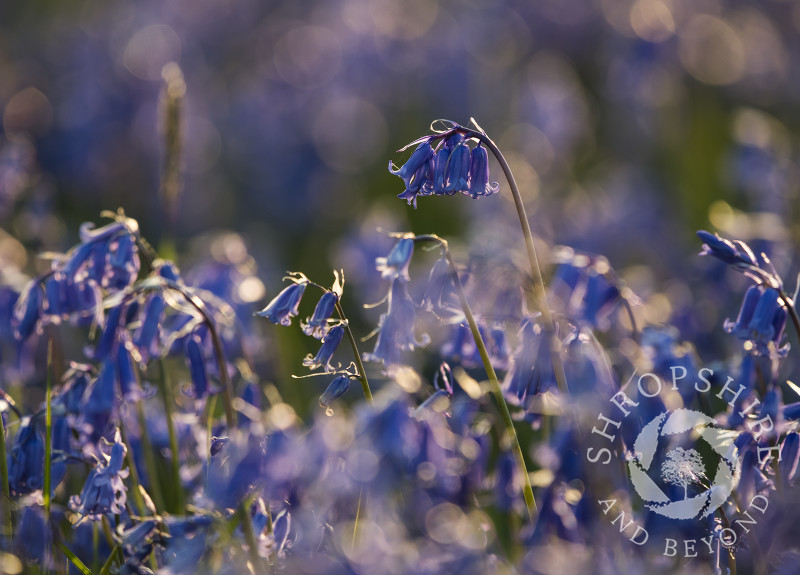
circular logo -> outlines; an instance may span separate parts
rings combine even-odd
[[[727,500],[738,481],[740,470],[737,448],[732,444],[732,431],[716,428],[714,420],[702,413],[686,409],[679,409],[672,412],[662,413],[642,428],[633,445],[634,456],[628,463],[629,476],[635,490],[652,512],[671,519],[700,519],[712,513]],[[668,443],[670,439],[689,432],[695,434],[708,445],[713,452],[719,456],[715,472],[696,449],[677,447],[667,451],[664,457],[657,457],[661,443]],[[673,501],[657,483],[675,485],[684,496]],[[713,474],[713,480],[709,485],[708,480]]]

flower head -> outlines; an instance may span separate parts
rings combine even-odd
[[[116,432],[115,442],[111,444],[110,455],[101,453],[101,460],[90,474],[80,495],[70,498],[70,508],[82,517],[87,517],[92,520],[99,520],[107,514],[121,514],[125,509],[127,487],[122,480],[128,476],[129,471],[122,468],[127,451],[127,449],[120,439],[119,431]]]
[[[256,313],[257,316],[265,317],[270,321],[276,324],[287,326],[291,324],[291,318],[296,316],[298,312],[298,307],[306,287],[309,281],[297,280],[292,279],[293,283],[285,288],[262,310]]]
[[[409,281],[408,267],[413,254],[414,246],[414,236],[403,236],[397,242],[387,256],[376,258],[376,269],[381,272],[382,278],[386,279],[399,278]]]
[[[336,325],[330,329],[323,339],[320,348],[314,358],[310,354],[303,360],[303,365],[308,367],[313,370],[324,366],[326,372],[334,369],[331,365],[332,357],[343,337],[344,333],[344,329],[342,325]]]
[[[312,317],[307,319],[301,326],[303,333],[322,340],[329,330],[328,320],[334,311],[339,298],[337,294],[331,291],[326,291],[321,297],[316,306]]]

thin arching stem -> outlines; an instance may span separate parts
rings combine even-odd
[[[466,137],[475,139],[486,145],[498,161],[511,190],[524,238],[531,271],[534,288],[534,294],[537,305],[542,314],[543,326],[550,339],[550,354],[555,376],[560,390],[564,393],[569,392],[560,351],[561,345],[556,335],[554,321],[549,306],[546,290],[537,255],[530,226],[520,191],[513,174],[508,163],[495,143],[484,133],[459,126],[458,131],[465,133]]]
[[[365,397],[370,404],[374,403],[373,397],[364,365],[354,336],[350,327],[349,321],[346,316],[340,301],[340,297],[337,295],[335,307],[351,346],[356,366],[359,373],[358,378],[361,384]],[[329,289],[310,280],[308,284],[325,292],[329,292]]]
[[[347,319],[337,297],[336,306],[337,312],[342,320],[344,328],[350,342],[355,360],[356,365],[359,372],[359,379],[365,397],[370,404],[374,402],[373,397],[366,373],[357,344]]]
[[[435,235],[416,236],[416,241],[432,241],[440,244],[448,263],[452,280],[454,284],[470,330],[474,339],[490,382],[492,392],[498,405],[507,436],[510,441],[523,487],[523,493],[529,517],[532,523],[538,515],[538,511],[524,457],[509,409],[502,392],[499,381],[490,359],[486,346],[466,297],[458,272],[456,265],[451,255],[447,241]]]

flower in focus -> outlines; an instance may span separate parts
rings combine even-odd
[[[397,196],[416,207],[417,196],[440,195],[452,195],[459,192],[474,199],[496,193],[499,189],[499,184],[490,182],[487,150],[482,146],[477,132],[452,122],[447,122],[450,126],[449,130],[421,138],[405,147],[401,151],[417,142],[421,142],[409,159],[402,167],[398,168],[390,161],[389,172],[403,179],[407,189]],[[471,139],[479,143],[471,150],[468,143]]]
[[[323,339],[320,348],[314,358],[309,354],[303,361],[303,365],[309,367],[309,369],[314,370],[320,367],[324,366],[326,372],[334,369],[331,365],[331,359],[343,337],[344,333],[344,329],[342,325],[336,325],[330,329]]]
[[[298,314],[298,307],[308,282],[304,277],[300,279],[291,278],[293,283],[285,288],[262,310],[256,313],[257,316],[265,317],[273,323],[285,326],[291,325],[291,318]]]
[[[316,306],[312,316],[300,325],[304,334],[321,339],[328,333],[329,327],[327,322],[334,310],[339,298],[337,294],[331,291],[326,291],[321,297]]]

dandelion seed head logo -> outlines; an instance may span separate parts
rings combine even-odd
[[[635,457],[627,464],[632,485],[648,509],[662,516],[673,519],[700,519],[712,513],[727,500],[739,478],[739,466],[736,447],[732,445],[730,432],[717,428],[711,418],[699,412],[686,409],[680,409],[670,413],[662,413],[643,427],[634,444]],[[677,447],[668,451],[658,469],[653,469],[660,444],[672,437],[692,431],[719,456],[715,472],[710,472],[706,461],[696,449]],[[663,483],[675,485],[683,488],[683,499],[672,500],[653,479],[656,474]],[[700,492],[690,496],[690,487],[700,486]],[[709,477],[713,477],[712,483],[703,489]]]
[[[585,455],[588,463],[599,465],[598,477],[607,477],[607,491],[599,493],[597,504],[612,526],[637,546],[656,546],[665,557],[695,557],[702,553],[719,554],[723,548],[732,549],[767,510],[769,503],[767,495],[751,492],[746,500],[741,498],[742,492],[735,493],[742,473],[742,455],[737,445],[742,428],[725,429],[722,424],[727,418],[715,419],[700,411],[675,404],[708,406],[713,401],[722,400],[741,417],[751,414],[761,401],[753,398],[748,405],[738,403],[746,388],[731,377],[713,389],[714,372],[707,368],[699,369],[693,382],[684,366],[672,366],[670,382],[653,373],[642,373],[632,385],[614,394],[593,422]],[[758,414],[745,422],[746,429],[753,438],[766,437],[774,425],[769,415]],[[758,447],[758,461],[762,465],[779,447]],[[618,481],[620,471],[625,477],[624,485]]]

